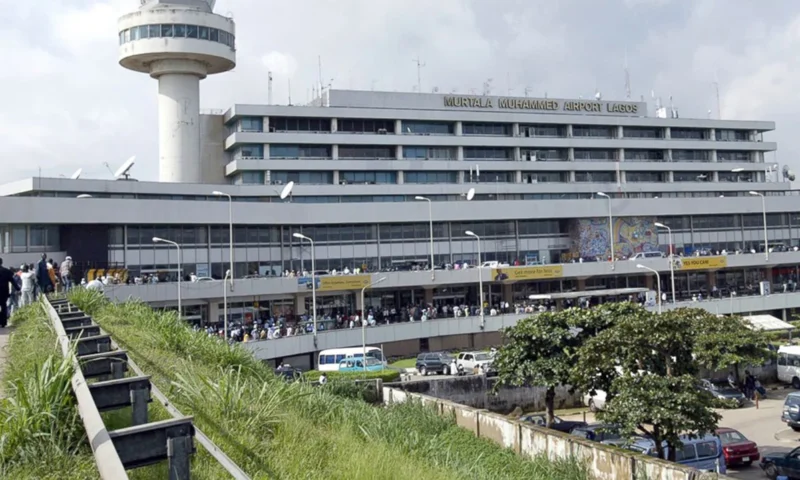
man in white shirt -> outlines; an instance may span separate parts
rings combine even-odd
[[[100,280],[97,277],[89,282],[88,283],[86,287],[87,290],[103,292],[104,288],[104,283]]]
[[[22,292],[21,299],[21,306],[26,306],[33,303],[33,296],[36,283],[36,275],[31,271],[27,265],[23,265],[21,269],[23,271],[20,275],[22,283],[21,292]]]

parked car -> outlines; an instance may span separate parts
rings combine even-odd
[[[706,472],[715,472],[718,468],[720,473],[727,473],[727,468],[720,439],[714,435],[709,435],[699,438],[691,438],[687,435],[681,435],[682,448],[676,452],[676,462]],[[630,444],[627,448],[646,455],[657,456],[656,443],[647,437]],[[664,446],[665,452],[668,456],[668,447]]]
[[[294,381],[302,377],[302,371],[298,368],[293,367],[287,364],[284,364],[275,369],[274,373],[285,381],[290,382]]]
[[[578,428],[586,427],[588,424],[582,421],[566,421],[556,416],[554,419],[554,423],[551,428],[565,433],[570,433],[573,429]],[[519,420],[523,422],[531,423],[538,426],[545,427],[546,423],[546,414],[531,414],[529,415],[523,415]]]
[[[431,352],[419,354],[416,360],[416,368],[420,375],[425,376],[429,373],[433,373],[446,375],[450,373],[451,365],[454,359],[449,353],[443,352]]]
[[[366,369],[362,362],[362,358],[356,357],[346,358],[340,361],[338,369],[339,372],[360,372],[365,370],[368,371],[380,371],[386,368],[383,363],[378,359],[370,357],[367,357],[366,362]]]
[[[477,366],[481,374],[482,373],[486,373],[492,361],[492,358],[488,352],[462,352],[457,356],[456,361],[457,367],[462,368],[465,374],[472,374]]]
[[[646,259],[659,258],[664,258],[664,254],[659,251],[651,251],[647,252],[639,252],[628,259],[631,261]]]
[[[727,465],[742,464],[748,466],[760,459],[760,454],[756,443],[749,440],[737,430],[729,428],[719,428],[715,431],[723,446],[723,451]]]
[[[584,403],[592,412],[596,412],[605,408],[606,396],[606,392],[602,390],[595,390],[593,396],[591,393],[587,393],[584,397]]]
[[[800,392],[793,392],[788,394],[785,400],[782,413],[781,420],[789,426],[795,431],[800,431]]]
[[[597,423],[581,427],[575,427],[569,434],[579,437],[598,442],[602,442],[622,439],[618,425]]]
[[[741,391],[733,387],[725,380],[714,380],[702,379],[700,384],[701,388],[709,392],[716,398],[722,400],[735,400],[740,408],[745,403],[746,397]]]
[[[766,454],[761,458],[760,466],[769,479],[774,480],[780,475],[790,478],[796,478],[800,469],[800,446],[787,453],[781,453],[777,452]]]

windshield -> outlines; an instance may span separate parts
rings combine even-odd
[[[740,432],[736,431],[727,431],[719,434],[718,436],[722,444],[726,445],[734,443],[738,443],[747,441],[747,438],[743,436]]]
[[[731,388],[730,384],[726,381],[709,381],[708,383],[713,391],[714,390],[718,390],[729,389]]]
[[[372,358],[368,356],[367,360],[366,361],[367,366],[380,365],[382,362],[376,358]]]
[[[787,406],[796,406],[800,405],[800,396],[792,395],[790,395],[786,397],[785,404]]]
[[[487,361],[491,359],[491,357],[486,353],[479,353],[475,355],[475,360],[478,361]]]

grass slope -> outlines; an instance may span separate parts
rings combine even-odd
[[[231,347],[201,333],[193,332],[173,314],[157,311],[142,303],[111,304],[90,292],[79,290],[71,294],[71,300],[87,312],[122,345],[142,368],[184,413],[194,415],[197,425],[254,479],[437,479],[519,479],[576,480],[588,478],[585,468],[575,463],[563,462],[552,463],[543,458],[528,460],[456,426],[453,420],[438,416],[433,410],[414,404],[406,404],[383,408],[333,394],[335,387],[315,387],[303,382],[288,384],[277,379],[270,369],[237,346]]]

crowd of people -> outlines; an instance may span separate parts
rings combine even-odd
[[[17,308],[23,307],[35,301],[39,295],[62,291],[68,291],[73,285],[73,269],[74,265],[71,257],[67,256],[61,264],[57,264],[53,259],[48,259],[44,252],[36,264],[23,264],[18,268],[4,266],[0,258],[0,328],[5,327],[9,318]]]

